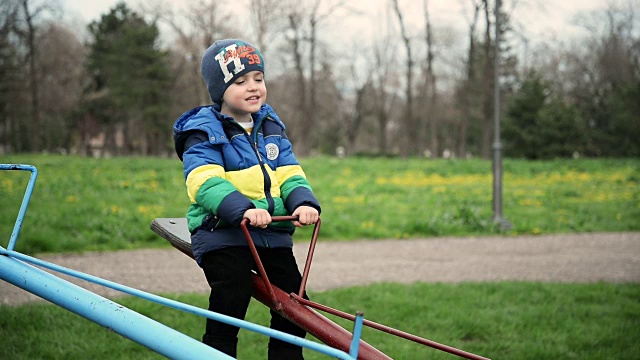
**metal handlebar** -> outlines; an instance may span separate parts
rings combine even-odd
[[[244,218],[240,225],[258,269],[259,274],[263,280],[270,296],[277,310],[282,310],[282,305],[277,299],[275,293],[267,275],[247,226],[250,219]],[[321,223],[321,219],[319,217],[318,220],[315,224],[302,276],[302,279],[298,295],[301,299],[303,297],[316,244],[319,233]],[[272,222],[294,221],[298,220],[298,216],[272,216]]]

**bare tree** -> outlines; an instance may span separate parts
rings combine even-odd
[[[276,28],[275,24],[279,22],[282,12],[282,2],[278,0],[249,0],[249,8],[252,19],[251,25],[255,26],[256,44],[261,51],[265,54],[270,49],[272,33]]]
[[[314,124],[316,120],[316,110],[318,106],[318,100],[317,96],[318,82],[317,78],[319,69],[317,58],[318,48],[318,32],[326,21],[338,10],[345,6],[345,0],[333,1],[326,3],[321,0],[315,0],[309,8],[302,7],[300,3],[296,1],[288,3],[285,10],[288,22],[288,27],[285,31],[289,50],[293,57],[294,66],[296,77],[296,96],[299,112],[304,115],[305,122]],[[301,123],[300,126],[296,126],[292,136],[295,140],[294,145],[298,154],[303,157],[309,153],[311,143],[310,134],[312,127]]]
[[[36,42],[37,23],[43,12],[47,11],[49,8],[46,3],[36,3],[34,7],[34,0],[20,0],[21,16],[22,24],[17,24],[15,31],[25,43],[27,51],[26,58],[28,65],[30,101],[31,110],[30,128],[32,132],[31,141],[31,149],[36,151],[40,149],[40,143],[42,137],[40,119],[40,101],[38,87],[38,74],[36,70],[37,45]]]
[[[308,20],[309,24],[309,39],[310,46],[309,50],[310,82],[310,93],[309,98],[310,102],[309,107],[312,111],[306,114],[311,123],[315,123],[315,113],[314,109],[318,108],[317,88],[318,83],[317,78],[316,63],[318,36],[318,31],[324,21],[330,18],[334,12],[344,6],[344,0],[333,2],[331,2],[326,10],[321,11],[321,5],[324,0],[316,0],[313,6]],[[310,127],[305,127],[306,129],[310,129]]]
[[[288,14],[289,28],[287,32],[287,40],[289,48],[293,58],[295,73],[295,81],[296,87],[294,92],[297,105],[298,113],[305,117],[311,112],[308,106],[307,95],[307,84],[305,77],[303,46],[304,37],[302,21],[303,21],[303,14],[298,11],[291,9]],[[295,150],[300,156],[304,156],[309,151],[306,143],[308,131],[304,130],[305,125],[296,119],[292,119],[294,123],[298,123],[299,126],[295,126],[292,138],[295,139],[294,144]]]
[[[399,84],[396,83],[397,76],[393,71],[396,58],[391,58],[395,52],[393,48],[393,42],[389,36],[385,36],[374,48],[374,56],[375,62],[373,68],[372,81],[374,93],[374,111],[378,126],[378,138],[377,145],[379,154],[390,154],[389,146],[388,129],[391,120],[391,114],[393,110],[398,102],[398,98],[396,88]]]
[[[21,66],[22,62],[18,52],[18,46],[15,41],[14,31],[20,9],[19,5],[15,2],[1,2],[0,7],[0,125],[0,154],[8,152],[12,150],[21,150],[19,146],[20,144],[18,132],[22,135],[23,131],[21,132],[15,131],[20,124],[17,119],[21,117],[17,113],[25,107],[23,99],[23,86]]]
[[[435,155],[438,154],[438,122],[437,99],[438,95],[437,88],[437,81],[435,72],[433,68],[434,58],[434,43],[432,27],[429,12],[428,0],[423,0],[423,5],[425,25],[425,40],[427,52],[425,75],[425,94],[428,98],[428,103],[427,118],[429,126],[429,136],[430,140],[429,144],[430,152]]]
[[[88,81],[87,75],[84,69],[84,64],[86,57],[86,49],[80,41],[70,30],[56,24],[50,24],[38,35],[36,64],[38,74],[45,74],[39,79],[38,86],[40,90],[40,108],[42,112],[42,129],[48,135],[42,139],[42,150],[57,151],[61,149],[70,150],[71,144],[71,135],[75,132],[74,125],[69,120],[80,99]]]
[[[476,31],[479,15],[483,0],[471,0],[471,4],[473,9],[472,13],[472,17],[469,21],[467,57],[466,61],[465,84],[461,90],[462,104],[462,118],[459,120],[458,155],[465,158],[467,150],[467,133],[469,122],[472,116],[472,100],[474,92],[473,89],[476,78],[476,54],[477,48]]]
[[[190,2],[184,11],[176,12],[165,2],[159,0],[144,8],[144,12],[152,16],[159,21],[168,25],[177,37],[173,45],[178,54],[182,54],[182,59],[175,59],[173,63],[174,84],[189,84],[192,88],[187,94],[186,102],[195,105],[209,103],[210,99],[206,89],[202,85],[200,74],[200,60],[203,53],[216,39],[239,35],[227,25],[232,23],[229,13],[225,11],[221,2],[213,0],[201,0]]]
[[[366,69],[364,74],[360,74],[356,65],[358,62],[355,58],[351,63],[350,69],[352,86],[355,94],[352,111],[346,114],[347,118],[344,123],[345,131],[345,136],[346,154],[352,153],[355,148],[356,141],[365,117],[371,114],[372,110],[367,100],[372,98],[373,93],[372,80],[374,70],[372,66]]]
[[[405,135],[408,140],[405,147],[401,149],[402,155],[406,156],[417,152],[420,133],[418,123],[415,118],[413,108],[414,95],[413,94],[413,69],[414,61],[412,52],[411,41],[407,33],[403,15],[398,4],[398,0],[391,0],[395,13],[398,19],[402,39],[405,46],[406,54],[405,93],[406,101],[405,118],[403,122]]]
[[[570,101],[578,106],[584,114],[588,125],[588,141],[587,154],[597,156],[620,156],[624,154],[636,154],[640,151],[636,141],[640,135],[638,97],[640,86],[640,36],[638,30],[637,11],[630,2],[625,5],[609,4],[605,10],[594,13],[589,17],[585,14],[580,19],[580,24],[589,31],[589,37],[582,41],[580,48],[564,49],[565,59],[562,75],[563,84]]]

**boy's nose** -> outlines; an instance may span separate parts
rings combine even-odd
[[[257,85],[255,81],[251,80],[248,83],[248,90],[252,91],[257,89]]]

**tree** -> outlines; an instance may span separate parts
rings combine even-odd
[[[325,2],[321,0],[315,0],[308,6],[303,6],[297,1],[289,1],[282,5],[282,11],[288,27],[284,30],[287,51],[293,57],[288,61],[293,61],[293,72],[295,76],[295,89],[292,93],[299,114],[304,114],[303,119],[298,115],[290,120],[293,130],[291,136],[294,141],[295,152],[301,156],[309,155],[313,140],[312,126],[308,126],[304,123],[316,123],[317,117],[317,110],[320,105],[317,92],[322,81],[318,80],[321,73],[327,71],[331,72],[330,64],[318,58],[320,50],[319,41],[319,32],[326,23],[336,11],[344,7],[345,0],[332,0]]]
[[[482,5],[481,0],[471,0],[473,11],[472,17],[469,21],[467,57],[465,61],[466,70],[465,73],[465,78],[462,82],[462,86],[458,90],[458,94],[461,104],[462,110],[461,119],[459,120],[458,155],[461,157],[465,157],[467,153],[467,136],[469,125],[473,118],[474,101],[477,96],[476,85],[477,80],[476,76],[477,72],[477,38],[476,31],[480,10]]]
[[[411,40],[407,32],[403,15],[398,4],[398,0],[392,0],[392,4],[396,15],[398,19],[402,40],[404,44],[406,52],[405,85],[405,97],[406,105],[402,131],[408,140],[402,148],[402,155],[416,155],[418,151],[420,128],[418,121],[414,114],[413,104],[414,100],[413,90],[414,66],[414,60],[412,52]]]
[[[374,45],[374,62],[372,72],[372,89],[374,101],[373,112],[375,118],[378,126],[377,153],[383,155],[392,153],[389,148],[389,135],[388,128],[392,120],[391,113],[396,107],[399,101],[398,96],[399,84],[395,81],[398,77],[398,74],[394,73],[396,60],[393,54],[397,53],[394,48],[396,43],[387,33],[381,41]]]
[[[269,52],[271,42],[276,28],[275,24],[277,24],[280,19],[283,10],[281,8],[283,4],[278,0],[250,0],[249,7],[252,19],[251,23],[255,28],[256,44],[263,54]]]
[[[88,99],[98,105],[107,117],[102,125],[106,128],[107,142],[113,151],[117,152],[146,154],[166,151],[167,144],[162,135],[170,124],[166,123],[168,108],[168,82],[169,78],[166,62],[166,53],[158,48],[158,29],[155,23],[147,24],[144,19],[121,2],[116,5],[111,11],[89,25],[89,30],[94,39],[90,47],[88,66],[93,78],[93,88]],[[116,147],[114,136],[117,132],[123,135],[123,143]]]
[[[428,4],[428,0],[423,0],[423,5],[425,24],[425,43],[427,50],[427,54],[426,65],[424,70],[425,78],[424,82],[425,96],[428,100],[426,102],[428,105],[426,113],[429,126],[429,149],[432,154],[438,154],[438,123],[437,106],[438,102],[437,79],[434,67],[434,39]]]
[[[37,72],[45,75],[40,77],[38,84],[40,94],[41,128],[47,136],[42,138],[41,149],[46,151],[71,150],[71,134],[75,125],[69,120],[82,96],[83,91],[88,80],[84,67],[86,56],[85,48],[71,31],[57,24],[48,24],[37,37],[37,51],[38,55],[36,63]]]
[[[52,9],[51,4],[36,0],[18,0],[8,2],[5,7],[13,17],[11,32],[18,40],[15,44],[15,48],[23,63],[28,64],[24,70],[25,77],[28,93],[28,105],[25,105],[29,112],[29,116],[20,118],[23,123],[15,125],[14,130],[23,129],[27,131],[29,136],[21,139],[19,146],[22,150],[35,151],[40,150],[40,145],[42,137],[39,83],[40,74],[37,71],[37,40],[38,32],[45,16]]]
[[[638,112],[638,98],[640,83],[640,36],[634,9],[629,2],[628,7],[609,5],[605,12],[594,14],[594,18],[586,21],[585,26],[591,30],[592,38],[588,41],[585,51],[592,56],[585,57],[577,53],[573,64],[592,76],[584,77],[572,91],[583,114],[589,123],[589,145],[588,154],[598,156],[638,156],[640,152],[637,140],[640,136],[640,112]],[[598,24],[604,25],[601,29]]]
[[[543,80],[540,74],[532,71],[526,75],[519,91],[515,94],[510,104],[504,126],[505,150],[511,157],[523,157],[529,159],[547,159],[559,157],[571,157],[575,152],[582,153],[586,146],[585,135],[585,126],[576,108],[564,102],[561,96],[553,93],[549,84]]]
[[[0,116],[0,143],[2,147],[0,150],[0,154],[11,151],[20,150],[20,146],[21,142],[17,134],[16,127],[20,125],[18,121],[19,116],[18,113],[23,106],[19,106],[25,101],[22,98],[23,90],[21,86],[22,82],[21,60],[19,56],[17,45],[12,39],[13,31],[16,25],[17,14],[20,8],[10,2],[5,2],[0,5]],[[27,131],[20,132],[26,136]]]
[[[519,91],[512,99],[507,112],[507,118],[504,123],[503,132],[505,140],[505,152],[514,157],[523,157],[531,159],[538,158],[538,149],[546,144],[536,135],[536,130],[539,123],[540,113],[545,104],[546,98],[545,92],[546,88],[542,80],[538,74],[532,72],[523,82]]]

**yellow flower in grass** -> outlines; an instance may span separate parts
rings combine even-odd
[[[137,212],[143,215],[148,216],[156,216],[162,212],[163,208],[162,206],[156,205],[139,205],[137,208]]]
[[[137,183],[134,188],[138,189],[143,190],[147,192],[155,192],[158,190],[159,186],[159,182],[156,180],[152,180],[150,181]]]
[[[78,197],[73,195],[70,195],[65,198],[66,202],[71,203],[75,203],[79,201],[79,199]]]
[[[371,229],[375,227],[375,222],[371,221],[364,221],[366,222],[362,222],[360,225],[362,229]]]
[[[537,228],[533,228],[532,233],[536,235],[541,234],[541,230],[540,229],[536,227]]]
[[[14,183],[11,179],[3,179],[1,183],[2,189],[4,189],[9,193],[13,193]]]
[[[346,196],[337,196],[332,199],[333,203],[338,204],[364,204],[365,202],[365,196],[361,195],[359,196],[348,197]]]
[[[475,186],[479,184],[488,184],[490,180],[490,176],[483,174],[477,174],[457,175],[444,177],[438,174],[430,174],[428,175],[421,172],[413,171],[409,171],[389,177],[380,177],[376,178],[375,183],[378,185],[393,185],[405,187],[443,186],[460,185],[471,185]]]

